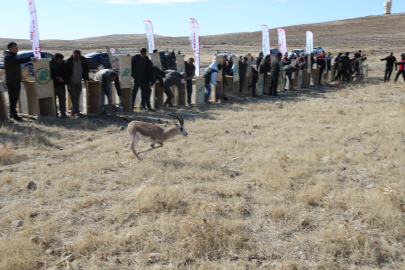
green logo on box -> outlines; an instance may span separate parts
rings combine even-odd
[[[41,68],[36,71],[35,76],[36,82],[42,85],[45,85],[49,83],[51,79],[50,73],[48,69],[42,68]]]
[[[159,62],[155,62],[154,65],[156,67],[161,68],[161,63]]]
[[[204,86],[202,85],[200,85],[198,86],[197,95],[203,95],[204,93]]]
[[[237,64],[236,66],[235,64],[234,75],[238,75],[239,68]]]
[[[185,68],[183,64],[179,64],[181,65],[178,65],[178,72],[181,73],[185,71]]]
[[[263,79],[259,79],[258,84],[258,88],[260,88],[260,90],[263,86]]]
[[[129,76],[130,71],[129,68],[125,68],[125,69],[122,74],[123,77],[128,76]]]

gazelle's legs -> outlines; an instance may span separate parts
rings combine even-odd
[[[135,149],[135,146],[138,142],[139,141],[136,135],[133,135],[132,138],[131,149],[132,151],[139,160],[142,161],[142,160],[139,156]]]
[[[163,143],[161,141],[157,140],[152,144],[152,148],[150,148],[150,149],[139,152],[137,153],[139,154],[150,151],[155,150],[155,149],[163,147]],[[158,145],[160,146],[154,147],[154,143],[160,144]]]

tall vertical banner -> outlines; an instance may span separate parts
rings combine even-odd
[[[306,34],[306,50],[307,54],[312,53],[313,51],[313,33],[311,31],[307,31]]]
[[[154,34],[153,30],[153,26],[151,22],[152,21],[146,20],[144,22],[145,29],[148,40],[149,54],[153,53],[154,48],[155,50]]]
[[[30,16],[30,40],[32,48],[35,58],[40,59],[41,59],[41,49],[40,45],[38,27],[36,11],[34,0],[28,0]]]
[[[267,56],[265,55],[270,55],[270,41],[269,30],[267,26],[265,25],[261,25],[262,37],[262,51],[265,58]]]
[[[278,40],[280,52],[284,55],[287,51],[286,36],[285,30],[281,28],[278,28]]]
[[[198,23],[195,19],[191,18],[190,19],[190,29],[191,27],[190,40],[191,46],[193,50],[196,60],[194,66],[195,64],[196,69],[195,74],[196,72],[196,76],[200,76],[200,51],[199,32],[199,27]]]

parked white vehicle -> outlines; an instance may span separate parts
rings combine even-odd
[[[291,51],[288,55],[290,57],[294,54],[295,56],[296,52],[299,52],[300,57],[303,52],[304,56],[308,55],[307,54],[305,50],[299,49],[295,49]]]
[[[321,47],[314,47],[313,52],[315,54],[320,54],[325,50]]]

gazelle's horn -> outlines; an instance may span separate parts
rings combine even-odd
[[[182,116],[176,113],[172,113],[181,119],[181,123],[179,124],[184,125],[184,120]]]
[[[182,126],[182,119],[180,117],[173,113],[168,113],[167,115],[171,116],[172,117],[177,119]]]

